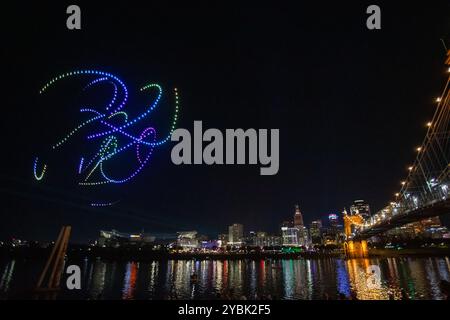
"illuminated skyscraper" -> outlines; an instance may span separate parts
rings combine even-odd
[[[330,214],[328,215],[330,227],[335,228],[338,226],[338,216],[335,214]]]
[[[310,239],[308,229],[304,226],[298,228],[298,241],[299,245],[305,247],[309,247],[311,242]]]
[[[298,229],[297,234],[297,241],[298,245],[303,246],[308,246],[309,244],[309,236],[307,228],[304,225],[303,217],[298,205],[295,205],[294,224],[294,228]]]
[[[229,227],[228,240],[228,244],[233,245],[241,245],[243,240],[243,226],[244,225],[236,223],[230,226]]]
[[[303,227],[304,225],[302,214],[299,208],[299,204],[295,205],[294,226],[295,227],[300,228],[298,227]]]
[[[321,242],[321,237],[322,221],[320,220],[315,220],[314,222],[313,220],[310,226],[310,232],[311,240],[313,244],[320,244]]]
[[[355,200],[350,208],[350,215],[360,214],[365,220],[370,218],[371,214],[369,205],[363,200]]]
[[[298,229],[294,227],[291,227],[283,225],[281,228],[282,236],[282,245],[285,246],[297,246],[299,245],[298,240]]]

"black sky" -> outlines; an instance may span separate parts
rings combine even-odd
[[[444,63],[445,51],[440,39],[445,39],[450,48],[450,4],[444,1],[422,2],[377,2],[382,11],[382,30],[371,31],[366,28],[366,8],[370,3],[299,1],[283,4],[211,2],[153,4],[127,1],[121,3],[79,3],[82,10],[82,31],[66,30],[66,3],[14,5],[3,7],[1,52],[3,87],[2,100],[1,211],[0,238],[15,237],[38,239],[52,239],[62,224],[72,224],[74,240],[81,241],[96,238],[99,229],[114,228],[125,231],[172,232],[190,228],[212,235],[225,231],[226,226],[235,222],[242,222],[247,230],[277,231],[280,222],[292,216],[294,203],[299,203],[306,222],[339,212],[356,199],[366,199],[375,212],[390,201],[414,156],[414,147],[422,142],[425,131],[424,125],[434,112],[433,98],[440,94],[446,76]],[[171,143],[155,151],[150,164],[139,177],[128,184],[110,188],[101,193],[78,188],[74,180],[62,178],[73,167],[70,156],[81,144],[72,144],[59,164],[49,168],[49,180],[39,185],[32,177],[33,158],[77,121],[70,116],[79,108],[66,86],[53,100],[41,100],[38,89],[53,76],[72,70],[89,68],[110,72],[120,77],[133,91],[149,82],[156,82],[168,89],[179,87],[181,106],[179,126],[192,130],[193,120],[202,120],[205,128],[280,128],[280,170],[276,176],[259,176],[259,166],[174,166],[170,160]],[[96,195],[120,198],[121,202],[112,208],[94,209],[86,205]],[[157,112],[163,132],[173,106],[168,104]]]

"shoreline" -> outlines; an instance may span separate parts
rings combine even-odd
[[[303,259],[321,259],[338,258],[345,259],[343,252],[339,250],[327,252],[310,252],[292,253],[270,252],[221,252],[217,253],[213,252],[175,252],[159,251],[143,248],[70,248],[67,252],[67,256],[70,260],[89,259],[102,259],[116,261],[147,261],[170,260],[264,260]],[[446,248],[421,248],[419,249],[404,249],[400,250],[392,249],[370,249],[368,258],[411,257],[441,257],[450,256],[450,249]],[[47,259],[50,253],[50,248],[20,248],[10,249],[2,248],[0,251],[0,258],[19,259]]]

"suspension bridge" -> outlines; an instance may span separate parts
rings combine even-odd
[[[414,162],[408,169],[409,173],[406,179],[401,182],[401,190],[395,194],[395,199],[390,204],[374,214],[368,219],[363,219],[359,214],[349,215],[344,210],[344,223],[347,240],[343,246],[347,256],[367,256],[367,246],[366,239],[403,225],[432,217],[450,213],[450,182],[449,171],[450,149],[449,145],[450,131],[450,49],[447,54],[446,63],[449,75],[442,93],[436,100],[437,107],[432,120],[426,124],[428,128],[422,144],[416,148],[417,155]]]

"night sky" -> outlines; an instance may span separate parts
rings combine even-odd
[[[2,75],[1,160],[1,205],[0,238],[53,239],[63,223],[73,225],[73,241],[84,242],[97,237],[100,229],[165,233],[192,229],[213,236],[226,231],[228,225],[237,222],[244,224],[245,231],[258,230],[277,232],[281,222],[292,217],[295,203],[299,204],[306,223],[341,211],[356,199],[365,199],[376,212],[391,200],[415,155],[414,148],[423,141],[426,123],[434,113],[434,98],[440,94],[446,79],[444,39],[450,49],[450,3],[445,1],[421,2],[377,2],[382,11],[382,30],[371,31],[366,28],[366,8],[370,3],[295,1],[296,5],[271,5],[251,2],[244,6],[229,2],[161,3],[78,3],[82,11],[82,31],[69,31],[66,27],[66,2],[50,4],[36,3],[2,7],[1,46]],[[39,184],[33,177],[33,159],[83,119],[79,112],[83,80],[65,80],[44,98],[38,94],[40,88],[54,76],[77,69],[95,69],[113,73],[123,80],[130,90],[129,110],[143,107],[136,90],[149,82],[159,82],[168,93],[177,86],[181,105],[179,126],[193,131],[193,120],[203,120],[203,128],[280,128],[280,170],[275,176],[259,176],[259,165],[222,166],[192,165],[176,166],[170,161],[171,142],[154,151],[150,163],[137,178],[125,184],[92,189],[77,186],[74,173],[84,141],[76,140],[64,148],[48,168],[48,177]],[[163,132],[167,132],[173,108],[170,94],[149,122]],[[90,208],[89,202],[98,199],[121,199],[115,206],[104,208]]]

